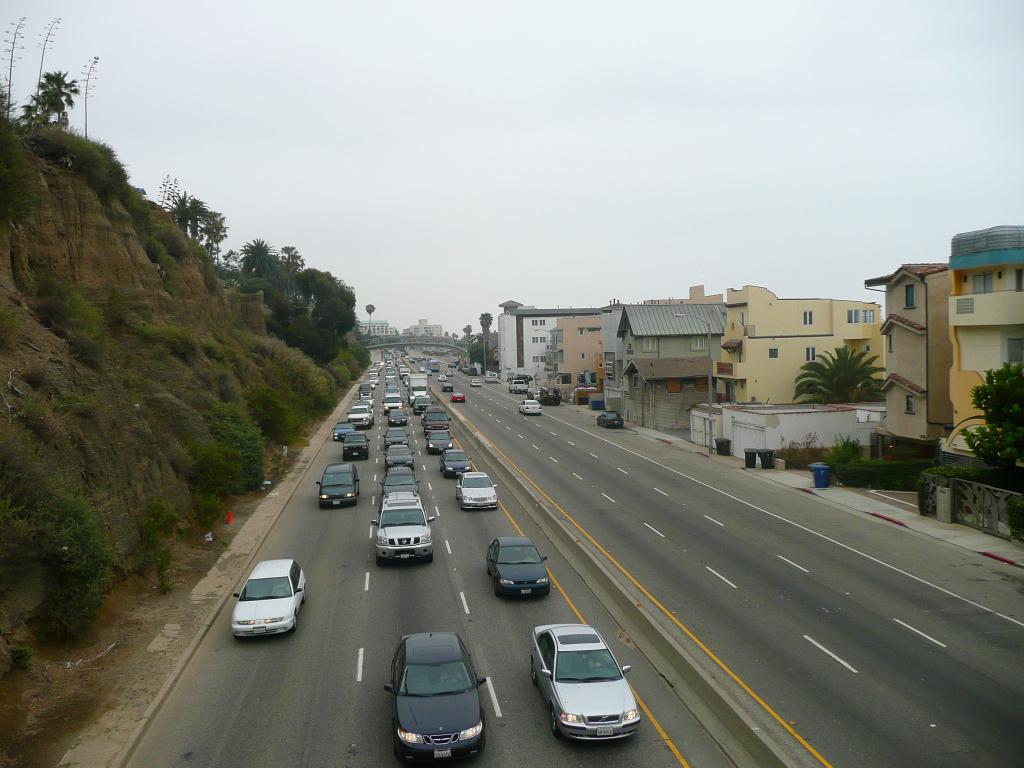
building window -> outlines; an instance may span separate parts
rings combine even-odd
[[[745,313],[741,311],[740,316],[740,324],[741,326],[745,324]]]
[[[893,339],[891,331],[887,336],[887,352],[892,354],[894,346]]]
[[[875,309],[863,309],[862,312],[863,322],[867,324],[875,322]]]
[[[640,339],[641,345],[641,350],[647,352],[657,352],[657,337],[643,337]]]
[[[849,309],[847,312],[847,323],[855,324],[860,323],[860,309]]]
[[[993,274],[990,272],[974,274],[972,278],[973,284],[973,293],[977,294],[982,293],[989,293],[993,291]]]
[[[913,284],[908,284],[904,286],[905,299],[904,304],[904,308],[914,308],[916,305],[916,286]]]
[[[805,350],[805,360],[809,362],[815,360],[816,356],[816,347],[806,347]]]
[[[578,334],[579,336],[583,336],[585,331],[584,328],[581,327],[576,330],[578,330]]]
[[[809,310],[805,310],[803,313],[803,325],[813,325],[813,311]]]
[[[542,326],[546,326],[546,319],[542,319],[538,322]]]
[[[703,336],[693,336],[691,339],[691,349],[694,351],[702,351],[706,349],[706,338]]]
[[[1024,291],[1024,269],[1015,269],[1015,291],[1020,292]]]
[[[768,348],[768,359],[779,359],[779,348]]]
[[[1024,363],[1024,338],[1009,338],[1007,341],[1007,362],[1012,363]]]
[[[905,412],[908,414],[915,414],[915,399],[913,395],[909,394],[905,396]]]

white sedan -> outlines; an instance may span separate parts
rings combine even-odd
[[[446,382],[448,379],[447,375],[443,373],[442,373],[438,375],[437,380],[440,382]]]
[[[519,413],[523,415],[541,415],[541,406],[539,402],[535,400],[523,400],[518,407]]]
[[[480,387],[483,385],[482,384],[481,380],[477,378],[473,378],[470,382],[470,386],[473,387]]]
[[[297,616],[306,596],[306,583],[304,571],[295,560],[289,559],[261,561],[250,575],[242,591],[234,593],[237,602],[232,612],[231,625],[232,632],[236,637],[270,634],[294,631],[297,627]]]

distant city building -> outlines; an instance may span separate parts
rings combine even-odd
[[[359,330],[361,335],[368,336],[394,336],[398,334],[397,328],[383,320],[371,321],[359,321]]]
[[[497,318],[498,351],[500,375],[503,379],[517,375],[527,375],[546,380],[545,371],[548,366],[548,349],[550,341],[550,331],[557,327],[557,321],[561,318],[592,316],[598,319],[601,313],[601,308],[540,308],[524,305],[515,301],[507,301],[498,306],[504,310]]]
[[[407,327],[403,332],[403,335],[414,336],[420,336],[439,337],[443,336],[442,326],[438,324],[431,324],[425,319],[419,319],[416,325]]]

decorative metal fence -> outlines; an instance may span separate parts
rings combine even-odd
[[[952,516],[954,521],[1006,539],[1012,538],[1007,512],[1007,500],[1013,497],[1021,497],[1021,494],[966,480],[925,474],[923,490],[919,500],[921,514],[931,516],[936,515],[936,487],[950,487],[951,495]]]

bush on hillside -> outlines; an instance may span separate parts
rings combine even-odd
[[[232,494],[241,494],[259,487],[263,479],[264,439],[257,425],[248,419],[238,404],[230,403],[214,403],[206,413],[205,418],[211,434],[216,440],[234,449],[239,457],[239,469],[235,484],[226,492]]]
[[[132,330],[141,336],[162,345],[172,354],[187,363],[191,363],[199,352],[199,344],[191,329],[184,326],[167,324],[163,325],[140,323],[133,326]]]
[[[35,190],[32,170],[25,158],[23,147],[17,135],[9,123],[0,120],[0,221],[11,221],[18,224],[27,217],[32,210],[35,200]]]
[[[113,149],[106,145],[83,137],[54,125],[45,125],[34,128],[26,139],[27,148],[38,156],[60,168],[72,171],[82,177],[98,196],[104,200],[112,196],[123,198],[131,191],[128,181],[128,174]]]
[[[106,342],[102,315],[98,308],[87,300],[69,283],[57,280],[47,274],[39,274],[37,278],[37,296],[34,308],[42,320],[58,335],[68,340],[71,350],[82,362],[91,367],[98,367],[102,359]]]
[[[189,450],[193,460],[193,465],[189,480],[196,491],[219,495],[229,495],[238,486],[241,475],[241,456],[235,448],[222,442],[216,442],[206,445],[192,445]]]
[[[302,416],[291,404],[292,397],[288,397],[287,393],[264,386],[250,388],[245,395],[250,414],[261,430],[268,438],[281,445],[287,445],[297,437],[302,421]]]

